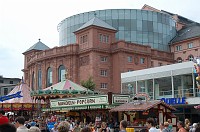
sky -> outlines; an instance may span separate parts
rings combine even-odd
[[[140,9],[146,4],[160,10],[164,10],[176,14],[180,15],[192,20],[200,23],[200,10],[199,6],[200,2],[199,0],[0,0],[0,75],[7,78],[22,78],[24,72],[20,71],[24,68],[24,56],[22,53],[24,52],[33,45],[38,42],[39,37],[43,43],[52,48],[59,45],[59,33],[57,30],[57,25],[64,19],[73,15],[81,13],[86,12],[97,10],[110,9]]]

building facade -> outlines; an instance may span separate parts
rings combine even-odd
[[[118,40],[123,40],[127,42],[135,43],[143,45],[149,45],[154,49],[156,49],[164,51],[170,51],[169,48],[168,44],[170,40],[174,38],[176,34],[176,24],[174,19],[169,15],[165,13],[153,11],[144,10],[128,9],[110,9],[108,10],[99,10],[78,14],[67,18],[60,22],[58,26],[59,36],[59,42],[60,46],[69,44],[76,43],[76,38],[74,33],[73,32],[75,31],[84,24],[90,20],[95,16],[104,21],[113,27],[118,31],[115,35],[115,39]]]
[[[192,38],[195,43],[195,47],[189,49],[185,49],[188,54],[190,51],[194,57],[199,55],[200,42],[199,37],[197,32],[192,36],[180,39],[179,33],[183,32],[184,28],[192,23],[192,21],[180,16],[145,5],[142,10],[124,9],[103,10],[83,13],[75,15],[65,19],[58,24],[59,38],[59,47],[50,48],[41,42],[41,40],[24,52],[24,69],[23,69],[25,81],[32,89],[32,90],[41,89],[48,87],[63,80],[66,72],[69,74],[68,78],[73,81],[80,84],[82,80],[86,80],[91,76],[96,85],[96,89],[106,93],[108,92],[119,93],[121,92],[121,73],[130,71],[134,71],[159,66],[172,64],[178,62],[176,57],[182,55],[177,55],[175,51],[173,50],[177,43],[181,44],[185,43],[186,39],[188,40]],[[197,28],[192,28],[191,31],[192,31]],[[189,61],[185,59],[182,61]]]
[[[133,96],[136,94],[141,93],[148,93],[151,99],[154,100],[163,100],[177,108],[177,110],[175,113],[179,118],[179,120],[184,120],[186,117],[194,122],[198,122],[200,115],[198,111],[199,110],[194,109],[194,106],[200,104],[200,89],[198,89],[195,78],[194,69],[194,63],[192,62],[182,62],[184,63],[180,63],[164,66],[158,67],[135,71],[131,72],[123,73],[121,74],[122,86],[121,93],[124,94],[129,94]]]
[[[0,76],[0,96],[2,96],[6,95],[11,91],[12,91],[13,88],[19,83],[20,83],[21,79],[17,78],[6,78],[2,76]]]

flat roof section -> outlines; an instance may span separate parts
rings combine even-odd
[[[194,62],[190,61],[188,62],[178,63],[176,64],[168,65],[157,67],[151,68],[140,70],[130,72],[122,73],[121,74],[121,79],[122,83],[131,82],[135,81],[151,79],[156,78],[166,77],[170,76],[186,74],[193,73],[194,67]]]

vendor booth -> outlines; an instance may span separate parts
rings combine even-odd
[[[30,95],[30,89],[27,84],[24,83],[22,79],[22,82],[15,87],[8,95],[0,97],[0,101],[1,101],[0,105],[0,109],[5,111],[5,112],[9,113],[11,112],[15,114],[10,114],[10,118],[15,118],[12,116],[23,116],[27,119],[33,118],[34,113],[36,113],[38,109],[38,103],[33,101],[33,100]],[[43,102],[41,105],[41,108],[45,108],[45,104]]]
[[[158,100],[150,101],[146,100],[142,100],[135,98],[131,101],[132,102],[126,103],[111,109],[110,112],[119,112],[120,118],[121,116],[121,120],[123,119],[128,121],[129,123],[129,127],[133,128],[136,130],[134,131],[139,131],[142,129],[148,129],[145,127],[146,119],[150,117],[155,119],[155,120],[158,125],[161,123],[163,123],[168,120],[166,119],[170,119],[172,120],[173,130],[176,131],[176,116],[175,116],[170,112],[177,109],[169,105],[162,101]]]

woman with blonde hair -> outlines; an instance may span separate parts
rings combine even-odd
[[[105,122],[102,122],[101,127],[99,130],[99,132],[109,132],[109,131]]]
[[[41,131],[38,127],[34,126],[30,127],[31,128],[27,131],[30,132],[41,132]]]
[[[190,123],[189,119],[186,118],[185,121],[185,130],[189,131],[190,129]]]

